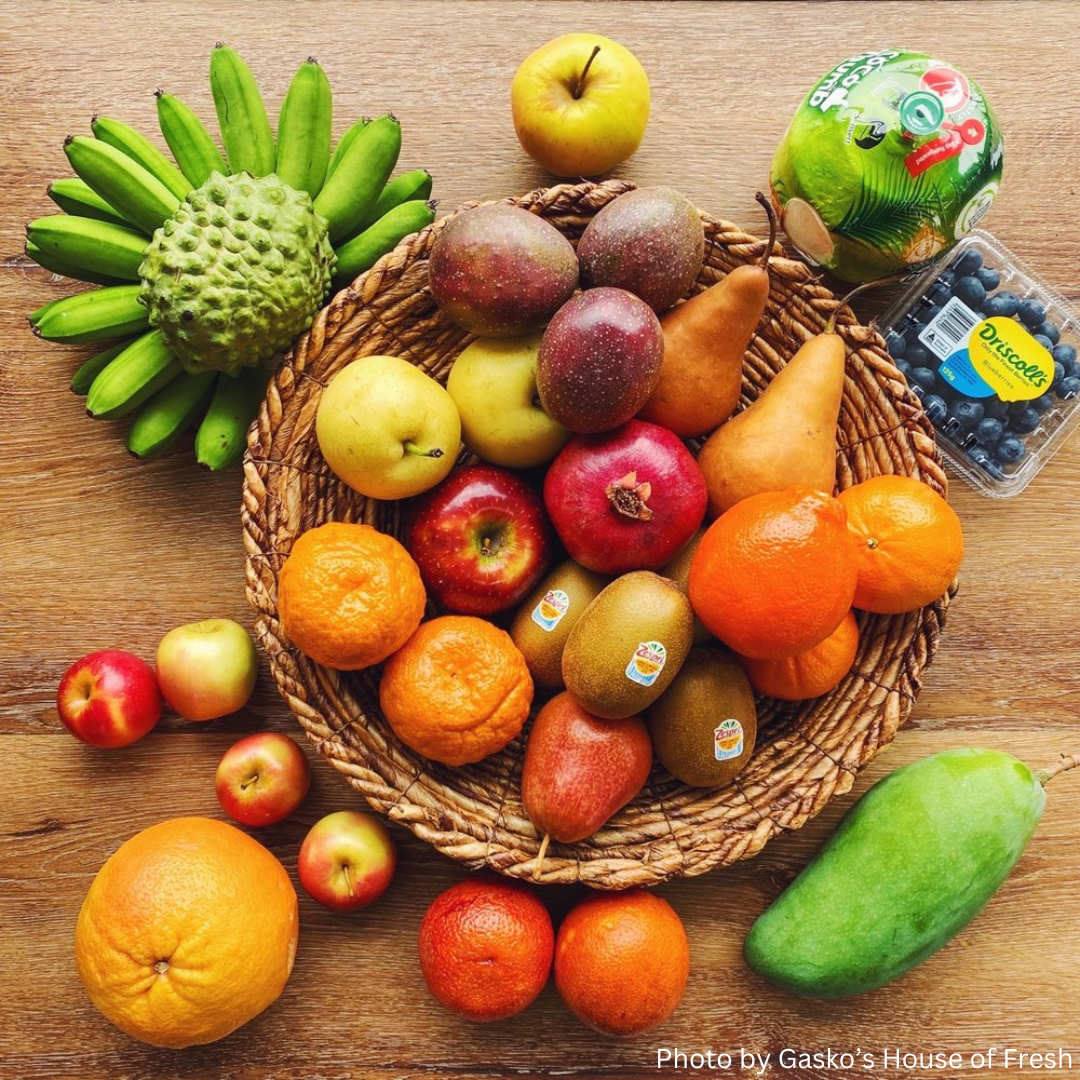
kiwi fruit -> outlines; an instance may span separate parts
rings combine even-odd
[[[573,627],[589,605],[608,583],[609,579],[586,569],[572,560],[567,560],[552,570],[541,582],[533,593],[519,608],[511,627],[511,637],[523,655],[535,684],[553,690],[563,689],[562,660],[565,644]]]
[[[614,580],[594,599],[571,630],[563,652],[562,671],[565,686],[589,713],[614,720],[642,711],[663,693],[679,670],[692,644],[693,613],[688,599],[673,581],[650,571],[632,571]]]
[[[733,653],[719,646],[699,646],[692,649],[666,692],[645,713],[657,758],[676,779],[694,787],[715,788],[729,783],[745,766],[753,753],[757,732],[757,713],[753,691],[746,675]]]

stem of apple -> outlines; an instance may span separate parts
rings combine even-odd
[[[255,773],[241,782],[240,787],[242,791],[246,791],[248,787],[257,782],[259,778],[259,774]]]
[[[596,56],[600,51],[600,45],[595,45],[590,56],[585,65],[578,79],[573,91],[572,95],[574,99],[580,99],[584,89],[586,78],[592,63]]]
[[[349,864],[343,864],[341,868],[345,878],[350,898],[355,897],[355,893]]]
[[[421,449],[410,441],[403,443],[403,447],[406,453],[417,456],[437,459],[443,457],[444,451],[440,448],[434,448],[426,451]]]

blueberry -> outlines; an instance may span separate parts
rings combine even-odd
[[[914,367],[924,367],[933,362],[933,354],[921,342],[913,341],[908,347],[903,357]]]
[[[1010,412],[1009,427],[1013,433],[1026,434],[1033,432],[1038,428],[1040,421],[1040,413],[1034,408],[1025,404],[1020,408]]]
[[[1052,351],[1053,359],[1064,366],[1068,377],[1077,374],[1077,350],[1072,344],[1056,344]]]
[[[1053,342],[1047,337],[1041,334],[1037,333],[1032,336],[1034,340],[1049,351],[1053,348]]]
[[[987,416],[976,425],[975,434],[979,442],[987,447],[995,444],[1003,437],[1005,429],[1004,423],[999,419]]]
[[[958,277],[973,274],[982,267],[982,258],[979,252],[969,248],[956,258],[952,264],[952,268]]]
[[[950,290],[955,281],[957,276],[951,268],[947,268],[940,273],[936,279],[936,283],[945,284]]]
[[[927,392],[931,392],[935,390],[938,381],[936,373],[932,369],[920,366],[912,369],[910,376],[910,382]]]
[[[942,423],[948,414],[948,410],[945,402],[940,396],[933,394],[928,394],[922,400],[923,409],[927,417],[933,424],[938,425]]]
[[[1036,327],[1034,329],[1036,335],[1049,339],[1052,345],[1056,345],[1060,339],[1060,331],[1055,323],[1048,319],[1046,319]]]
[[[1003,290],[985,299],[982,305],[982,312],[989,317],[1013,317],[1017,312],[1020,302],[1018,297],[1011,291]]]
[[[890,330],[885,338],[886,347],[889,353],[895,360],[904,357],[907,344],[905,338],[894,330]]]
[[[1030,328],[1038,327],[1045,320],[1046,314],[1044,306],[1034,299],[1029,298],[1022,301],[1017,310],[1017,314],[1022,322]]]
[[[940,305],[944,304],[949,298],[951,294],[950,285],[944,283],[939,280],[932,285],[925,294],[925,298],[933,304]]]
[[[985,411],[983,404],[969,398],[961,398],[953,406],[953,414],[963,427],[969,430],[973,428],[983,420]]]
[[[1049,394],[1045,394],[1029,402],[1032,409],[1041,416],[1049,412],[1053,407],[1053,400]]]
[[[1026,451],[1023,441],[1013,435],[1007,435],[995,446],[994,453],[998,461],[1005,465],[1017,464],[1025,455]]]
[[[1059,361],[1054,361],[1054,377],[1052,383],[1052,388],[1058,384],[1066,377],[1067,373],[1064,364]]]
[[[939,303],[931,306],[924,312],[924,325],[929,325],[940,313],[944,305]]]
[[[1063,400],[1067,400],[1076,397],[1080,392],[1080,377],[1074,375],[1063,379],[1056,389],[1058,397]]]
[[[975,271],[974,275],[980,282],[988,293],[999,287],[1001,280],[1001,274],[996,270],[988,267],[984,267]]]
[[[999,419],[1004,421],[1009,415],[1009,404],[996,397],[992,397],[984,400],[985,415],[989,418]]]
[[[959,278],[953,289],[953,295],[972,308],[979,309],[986,298],[986,290],[980,281],[973,274]]]
[[[999,480],[1004,480],[1004,473],[988,451],[984,447],[976,445],[968,450],[968,457],[992,477]]]

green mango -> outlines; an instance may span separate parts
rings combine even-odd
[[[823,848],[781,896],[756,920],[744,944],[748,966],[772,982],[798,996],[832,999],[856,995],[892,982],[933,954],[975,917],[1013,869],[1040,820],[1045,804],[1044,782],[1061,769],[1036,774],[1013,756],[994,750],[966,748],[945,751],[904,766],[876,784],[847,813]]]

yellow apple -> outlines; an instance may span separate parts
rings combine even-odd
[[[459,409],[464,445],[484,460],[510,468],[528,468],[550,461],[570,438],[571,433],[547,413],[539,402],[536,380],[537,360],[542,333],[507,339],[478,338],[457,357],[447,382],[447,389]]]
[[[393,356],[370,356],[352,362],[334,376],[322,394],[316,416],[316,434],[321,451],[331,469],[346,484],[366,497],[389,500],[411,497],[434,486],[450,473],[460,448],[460,421],[456,405],[443,386],[407,361]]]
[[[527,57],[515,74],[510,92],[514,125],[522,146],[541,166],[560,177],[593,176],[610,170],[633,154],[641,142],[649,116],[650,90],[647,76],[636,56],[623,46],[600,35],[581,33],[556,37]]]

